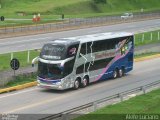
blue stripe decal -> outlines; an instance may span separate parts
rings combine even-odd
[[[49,80],[39,77],[36,78],[42,82],[50,83],[54,83],[61,82],[60,78],[59,80]]]

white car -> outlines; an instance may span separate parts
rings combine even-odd
[[[121,19],[133,18],[133,14],[131,13],[124,13],[121,17]]]

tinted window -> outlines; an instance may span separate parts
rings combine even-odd
[[[53,79],[54,80],[55,79],[59,79],[63,78],[63,71],[57,66],[59,65],[53,64],[49,64],[43,63],[39,61],[38,64],[38,76],[42,78]]]
[[[66,76],[70,74],[73,70],[73,68],[75,60],[73,60],[66,62],[64,65],[64,76]]]
[[[92,42],[88,42],[87,45],[87,54],[91,53],[91,49],[93,48],[91,48],[93,45],[93,43]],[[93,51],[94,50],[92,50],[92,51]],[[92,46],[91,46],[91,45],[92,45]]]
[[[67,54],[67,59],[69,57],[76,56],[79,45],[80,44],[74,44],[76,45],[72,45],[68,47]]]
[[[86,43],[83,43],[81,46],[80,53],[84,55],[86,54]]]
[[[65,47],[61,45],[57,45],[47,44],[43,46],[40,56],[41,58],[49,60],[60,60],[64,59],[65,53]]]
[[[85,72],[87,72],[88,67],[89,67],[89,71],[91,71],[99,69],[105,68],[113,58],[106,58],[108,59],[104,59],[96,61],[95,61],[93,65],[90,64],[90,62],[89,62],[84,65],[84,64],[78,67],[76,71],[76,74],[80,74],[84,72],[84,66],[85,68]],[[90,65],[90,68],[89,66]]]

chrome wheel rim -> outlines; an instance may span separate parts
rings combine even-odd
[[[77,79],[75,82],[75,87],[76,89],[79,88],[79,81]]]
[[[123,73],[122,74],[122,69],[120,69],[119,72],[119,76],[121,77]]]
[[[114,71],[114,75],[113,75],[115,79],[117,77],[117,73],[118,72]]]
[[[83,79],[83,85],[86,86],[87,84],[87,79],[85,79],[87,78]]]

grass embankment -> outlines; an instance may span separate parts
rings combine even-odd
[[[129,116],[136,114],[137,115],[142,115],[137,117],[139,118],[132,117],[132,120],[141,120],[139,119],[145,116],[143,115],[147,115],[149,114],[153,115],[154,114],[157,119],[158,120],[160,119],[160,89],[158,89],[144,95],[141,95],[122,102],[117,104],[111,105],[108,106],[91,113],[80,117],[75,119],[76,120],[107,120],[105,119],[112,120],[127,120],[127,116],[129,120]],[[151,120],[150,118],[149,120]]]
[[[12,81],[11,81],[2,88],[4,88],[11,87],[24,84],[30,82],[36,81],[36,78],[37,74],[35,73],[32,74],[24,75],[15,76]]]
[[[31,50],[33,51],[30,51],[30,60],[29,64],[27,60],[28,56],[28,51],[20,52],[14,52],[13,54],[13,58],[17,58],[20,62],[20,67],[25,67],[31,65],[31,63],[32,59],[38,56],[39,56],[39,51],[35,50]],[[11,57],[11,53],[7,53],[9,54],[1,54],[0,57],[1,58],[0,61],[0,71],[4,71],[5,70],[10,69],[10,63]]]
[[[156,43],[160,43],[160,30],[155,31],[147,32],[146,32],[138,34],[135,35],[135,46],[139,46],[149,44]]]
[[[28,18],[32,19],[34,13],[41,13],[41,15],[42,21],[39,23],[49,22],[54,21],[52,20],[61,18],[61,14],[65,14],[65,18],[80,18],[85,17],[102,16],[107,15],[120,14],[124,12],[139,12],[143,7],[144,11],[147,11],[160,10],[159,7],[160,1],[158,0],[148,0],[146,3],[146,0],[107,0],[106,4],[102,3],[97,4],[91,0],[1,0],[0,16],[1,14],[7,18]],[[21,21],[10,21],[0,22],[0,25],[9,25],[16,24],[14,25],[21,24],[33,24],[31,20],[23,21],[25,20]],[[26,15],[24,16],[18,16],[18,13],[23,13]]]

